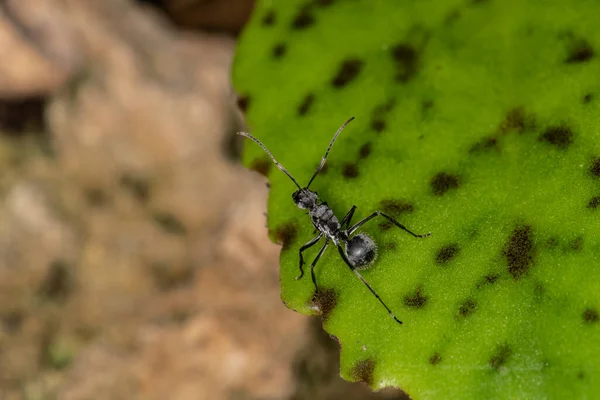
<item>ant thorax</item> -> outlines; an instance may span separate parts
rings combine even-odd
[[[316,229],[324,234],[337,244],[338,242],[338,234],[341,227],[340,222],[326,203],[321,203],[308,210],[313,224]]]

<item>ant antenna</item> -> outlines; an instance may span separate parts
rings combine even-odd
[[[314,174],[306,187],[308,189],[312,182],[321,170],[325,164],[328,154],[334,143],[339,135],[344,129],[355,117],[351,117],[339,128],[333,137],[327,149],[325,154],[322,158],[320,165],[317,168]]]
[[[250,134],[245,132],[237,132],[238,135],[246,137],[252,140],[258,144],[269,156],[278,168],[288,176],[294,183],[298,188],[298,189],[302,189],[293,177],[274,157],[264,144]]]

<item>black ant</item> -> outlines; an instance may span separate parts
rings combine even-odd
[[[291,196],[297,207],[307,210],[313,224],[319,234],[299,249],[299,264],[300,274],[295,280],[301,279],[304,274],[304,261],[302,252],[315,245],[325,235],[325,243],[310,266],[312,281],[315,287],[315,294],[319,291],[315,278],[314,267],[328,246],[331,240],[336,246],[340,255],[346,264],[375,296],[397,323],[402,323],[361,275],[358,271],[368,267],[376,256],[376,245],[371,237],[363,233],[353,234],[365,223],[378,216],[384,217],[396,226],[417,238],[429,237],[431,233],[423,235],[415,234],[391,217],[379,211],[374,212],[350,227],[350,222],[357,207],[353,206],[340,222],[325,202],[320,201],[317,193],[308,189],[325,164],[329,152],[340,133],[355,118],[351,116],[337,131],[333,137],[318,167],[305,188],[301,188],[293,177],[273,156],[264,144],[250,134],[243,132],[238,132],[239,135],[244,136],[256,142],[269,156],[278,168],[288,176],[298,188]]]

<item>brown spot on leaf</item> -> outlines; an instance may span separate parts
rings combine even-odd
[[[595,158],[592,162],[589,169],[591,175],[595,177],[600,177],[600,158]]]
[[[490,358],[489,363],[492,369],[498,371],[500,367],[506,364],[512,353],[511,348],[505,344],[498,347],[495,352],[494,355]]]
[[[431,365],[435,365],[439,364],[442,360],[442,359],[441,355],[437,352],[436,352],[429,358],[429,362]]]
[[[514,230],[508,241],[504,254],[506,258],[508,266],[508,270],[515,280],[517,280],[524,276],[533,264],[533,259],[534,251],[532,230],[530,226],[517,226]]]
[[[359,73],[362,68],[363,62],[358,59],[351,58],[344,60],[340,66],[336,75],[332,81],[332,85],[337,88],[343,87],[349,83],[357,77]]]
[[[489,273],[483,277],[481,281],[477,284],[477,288],[479,289],[484,286],[488,285],[492,285],[496,283],[500,277],[500,274],[494,273]]]
[[[355,364],[350,373],[353,381],[359,382],[363,382],[370,386],[373,384],[373,374],[375,366],[375,362],[372,358],[360,361]]]
[[[435,196],[441,196],[445,194],[449,190],[458,188],[460,186],[459,179],[457,176],[444,172],[442,172],[437,174],[431,179],[430,183],[432,191]]]
[[[588,204],[588,208],[593,209],[597,209],[600,204],[600,196],[595,196],[591,198]]]
[[[368,157],[370,155],[371,151],[371,144],[372,143],[368,142],[364,144],[363,144],[359,150],[359,157],[360,159],[364,159]]]
[[[397,217],[403,214],[412,213],[414,210],[414,206],[410,203],[397,199],[385,199],[380,202],[381,209],[384,213],[393,217]]]
[[[458,316],[461,318],[465,318],[471,315],[475,312],[477,308],[477,304],[475,300],[471,298],[469,298],[464,301],[464,302],[460,304],[458,311]]]
[[[298,114],[299,116],[303,116],[307,114],[311,107],[314,101],[315,97],[313,93],[308,93],[304,98],[302,102],[298,108]]]
[[[380,133],[386,128],[386,124],[385,120],[379,117],[375,118],[374,118],[371,123],[371,127],[375,132]]]
[[[593,100],[594,97],[593,93],[587,93],[583,98],[582,100],[584,104],[588,104],[589,103]]]
[[[567,63],[579,63],[586,62],[593,58],[595,53],[594,50],[588,41],[581,39],[573,43],[569,51],[568,58],[564,61]]]
[[[443,247],[439,250],[436,255],[435,262],[439,265],[443,265],[449,263],[460,251],[458,244],[454,243]]]
[[[418,71],[419,57],[419,53],[412,45],[405,43],[400,43],[392,48],[392,56],[396,66],[395,71],[395,79],[400,82],[405,83],[409,81],[415,77]]]
[[[575,252],[581,252],[581,251],[583,248],[584,240],[583,236],[579,236],[576,238],[571,242],[570,249]]]
[[[275,45],[272,50],[272,54],[274,58],[280,58],[285,55],[287,48],[285,44],[283,43],[279,43]]]
[[[600,320],[600,316],[598,311],[594,308],[588,308],[586,309],[585,309],[582,315],[583,321],[588,324],[594,324],[599,322]]]
[[[573,141],[573,133],[570,127],[564,125],[548,127],[542,134],[539,139],[548,143],[560,149],[565,149],[571,145]]]
[[[309,4],[305,4],[300,8],[298,12],[295,16],[292,22],[292,28],[298,30],[304,29],[311,26],[315,23],[315,19],[312,13],[311,8]]]
[[[281,225],[275,228],[275,236],[277,243],[282,244],[282,251],[287,250],[296,238],[297,237],[298,229],[296,224],[292,222],[288,222]]]
[[[338,297],[337,293],[332,289],[319,289],[314,295],[312,299],[312,308],[318,312],[323,322],[327,321],[331,313],[337,305]]]
[[[481,152],[482,151],[489,150],[494,149],[492,150],[497,150],[499,149],[498,144],[498,140],[494,137],[486,137],[473,144],[469,150],[469,153]]]
[[[262,24],[265,26],[273,26],[276,20],[276,16],[275,11],[271,9],[272,10],[268,10],[264,15],[262,19]]]
[[[428,301],[428,297],[423,295],[423,289],[420,284],[414,292],[404,297],[404,304],[408,307],[416,308],[419,309],[424,307]]]
[[[343,176],[347,178],[354,178],[358,177],[359,173],[357,165],[353,163],[348,162],[344,164],[342,172]]]
[[[516,107],[508,111],[505,117],[499,128],[500,133],[506,133],[511,130],[515,130],[522,131],[526,128],[526,116],[525,111],[523,107]]]

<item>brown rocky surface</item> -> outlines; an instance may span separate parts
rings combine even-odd
[[[234,158],[242,143],[232,133],[243,126],[241,113],[237,110],[229,76],[235,40],[223,34],[181,32],[153,8],[123,0],[12,0],[13,16],[0,22],[0,45],[6,36],[15,42],[0,49],[0,68],[13,69],[23,75],[8,82],[19,84],[8,89],[0,79],[0,323],[0,399],[280,399],[389,398],[397,393],[371,394],[365,386],[345,384],[338,378],[337,345],[320,330],[308,325],[309,319],[286,309],[279,300],[278,261],[279,247],[268,240],[264,216],[267,192],[264,178],[243,168]],[[37,34],[23,36],[22,26]],[[24,62],[18,52],[32,57]]]

